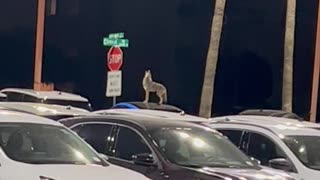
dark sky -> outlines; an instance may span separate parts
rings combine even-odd
[[[102,46],[102,38],[112,32],[125,32],[125,36],[130,40],[130,48],[124,50],[123,83],[123,96],[118,99],[122,101],[131,101],[142,100],[143,94],[141,82],[145,69],[151,69],[155,80],[165,84],[169,92],[169,103],[179,106],[192,114],[198,111],[206,54],[209,41],[209,35],[214,4],[214,0],[165,0],[161,1],[139,0],[57,0],[58,4],[56,16],[46,16],[46,33],[43,80],[55,83],[57,88],[62,88],[62,83],[69,82],[74,83],[74,92],[81,94],[90,98],[95,108],[108,107],[112,101],[104,97],[106,85],[106,77],[105,58],[107,49]],[[224,114],[250,107],[281,108],[281,96],[282,66],[286,2],[282,0],[227,0],[226,13],[221,45],[216,84],[216,92],[214,100],[214,114]],[[10,86],[32,87],[35,29],[36,0],[0,0],[0,21],[1,61],[4,67],[0,73],[0,87]],[[294,110],[299,114],[303,115],[308,112],[309,105],[313,55],[314,51],[315,27],[317,0],[297,0],[297,28],[296,32]]]

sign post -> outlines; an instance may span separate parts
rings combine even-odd
[[[124,33],[112,33],[107,37],[103,38],[103,45],[107,47],[111,47],[108,52],[107,55],[106,61],[107,65],[107,69],[109,69],[107,76],[108,76],[107,81],[106,93],[106,97],[113,97],[113,105],[117,104],[116,103],[116,97],[121,96],[122,90],[122,71],[120,70],[123,63],[123,52],[120,47],[129,47],[129,40],[127,39],[121,39],[124,38]]]

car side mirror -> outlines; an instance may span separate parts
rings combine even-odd
[[[144,153],[141,154],[137,154],[132,156],[133,160],[134,163],[138,165],[145,166],[153,166],[153,167],[157,165],[154,163],[154,159],[152,154]]]
[[[250,157],[250,158],[253,162],[255,164],[259,166],[260,164],[261,166],[261,161],[253,157]]]
[[[99,152],[100,157],[106,161],[110,160],[109,159],[107,155],[100,153]]]
[[[292,166],[291,164],[287,159],[283,158],[274,158],[276,159],[271,159],[269,162],[269,166],[272,168],[282,170],[289,172],[292,171]]]

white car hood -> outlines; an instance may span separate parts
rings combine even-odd
[[[212,168],[208,167],[206,168],[202,168],[202,171],[210,173],[213,173],[218,174],[224,176],[230,176],[230,178],[236,178],[250,180],[291,180],[294,178],[288,174],[281,171],[271,169],[263,167],[259,170],[251,169],[243,169],[223,168]]]
[[[148,179],[143,175],[125,168],[120,167],[113,165],[106,166],[90,165],[22,165],[21,168],[14,167],[10,173],[8,172],[3,180],[8,179],[17,180],[22,178],[24,180],[40,180],[40,176],[42,176],[56,180],[109,180],[107,179],[114,180],[119,179],[142,180]]]

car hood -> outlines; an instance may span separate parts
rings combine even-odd
[[[10,177],[14,176],[14,179],[18,179],[21,178],[25,180],[32,180],[36,179],[40,180],[40,175],[47,178],[51,178],[53,180],[87,180],[116,179],[120,179],[143,180],[148,179],[143,175],[133,171],[118,166],[112,165],[107,166],[91,165],[22,165],[21,168],[15,167],[14,170],[14,175],[10,174]]]
[[[254,169],[244,169],[224,168],[217,168],[205,167],[200,169],[203,173],[206,173],[215,175],[219,175],[226,178],[231,178],[233,180],[294,180],[291,176],[284,172],[271,169],[267,168],[261,168],[260,170]]]

